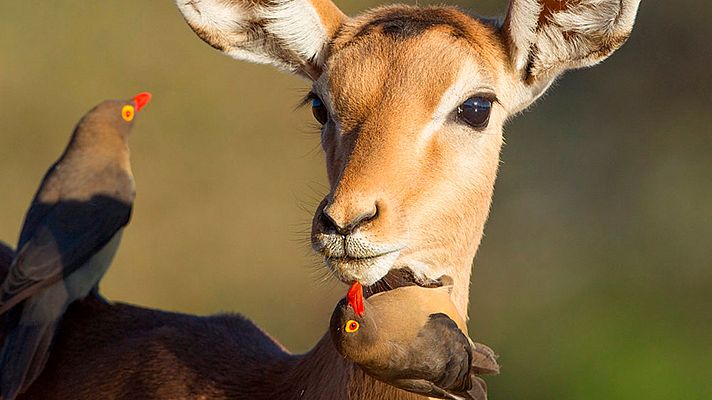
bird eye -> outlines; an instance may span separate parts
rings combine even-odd
[[[348,320],[344,328],[346,332],[351,333],[355,332],[359,329],[360,325],[357,321],[353,320]]]
[[[134,107],[130,105],[124,105],[122,109],[121,114],[123,119],[128,122],[132,121],[134,117],[135,111],[134,112]]]
[[[314,97],[312,100],[312,112],[315,118],[320,124],[325,125],[328,120],[329,116],[328,111],[321,99]]]
[[[478,130],[484,129],[488,125],[492,104],[492,100],[482,96],[473,96],[461,104],[457,109],[457,117],[462,121],[474,128]]]

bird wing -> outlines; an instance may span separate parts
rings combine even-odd
[[[33,199],[30,207],[25,216],[17,247],[19,250],[29,240],[37,227],[60,199],[61,193],[61,180],[58,175],[59,162],[55,162],[47,171]]]
[[[451,393],[465,393],[473,387],[470,379],[472,352],[469,340],[450,317],[443,313],[430,314],[428,321],[421,329],[412,346],[413,355],[407,357],[408,369],[418,376],[410,376],[407,378],[422,378]]]
[[[25,243],[17,253],[7,276],[0,287],[0,314],[4,313],[13,306],[45,287],[72,273],[110,241],[117,231],[127,224],[130,219],[132,205],[106,195],[97,195],[86,201],[61,201],[49,210]]]

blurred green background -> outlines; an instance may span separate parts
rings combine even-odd
[[[686,0],[675,2],[643,1],[632,37],[622,49],[599,67],[567,74],[540,103],[509,123],[492,213],[476,263],[471,306],[473,335],[501,352],[502,374],[489,380],[493,399],[712,399],[712,23],[712,4]],[[236,62],[205,45],[189,30],[171,1],[126,1],[57,1],[35,5],[5,1],[0,18],[0,239],[14,244],[26,209],[44,171],[59,155],[80,115],[104,98],[127,97],[145,89],[154,93],[154,100],[139,117],[131,145],[138,192],[134,217],[114,265],[104,281],[103,290],[111,299],[191,313],[243,312],[295,351],[306,351],[324,331],[333,305],[346,289],[326,276],[307,245],[311,213],[326,189],[318,135],[308,109],[293,110],[308,87],[304,81],[264,66]],[[486,15],[500,15],[507,5],[502,1],[456,2]],[[336,2],[351,15],[379,3],[341,0]]]

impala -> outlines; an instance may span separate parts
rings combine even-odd
[[[329,0],[178,0],[178,6],[193,31],[211,46],[235,58],[272,65],[305,78],[312,85],[307,100],[319,122],[330,190],[315,212],[311,244],[324,258],[326,267],[342,282],[359,281],[374,292],[409,284],[430,285],[446,274],[454,280],[452,298],[460,313],[466,317],[471,269],[489,211],[502,142],[502,127],[506,120],[531,104],[566,70],[590,66],[603,60],[624,43],[632,29],[640,0],[512,0],[503,21],[483,19],[453,7],[417,7],[396,5],[373,9],[350,19]],[[418,398],[370,378],[338,355],[325,335],[307,355],[292,355],[252,323],[238,316],[197,317],[87,299],[72,306],[63,324],[57,346],[44,374],[27,393],[27,398],[103,398],[360,399],[397,399]]]

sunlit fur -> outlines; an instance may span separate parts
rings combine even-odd
[[[390,269],[407,267],[423,278],[435,279],[444,274],[454,277],[453,301],[466,316],[471,264],[480,241],[489,210],[502,141],[502,127],[507,118],[533,102],[562,70],[597,63],[620,45],[630,31],[638,3],[610,1],[597,7],[584,7],[579,3],[566,7],[564,2],[541,3],[520,1],[513,4],[504,29],[447,7],[424,8],[396,6],[384,7],[345,22],[330,45],[322,76],[313,83],[313,92],[323,100],[332,117],[321,133],[331,191],[315,214],[312,246],[324,255],[327,266],[343,282],[357,280],[367,285],[383,277]],[[455,110],[466,98],[480,94],[496,97],[488,127],[479,131],[455,119]],[[379,215],[344,238],[326,228],[320,215],[324,209],[332,220],[342,227],[375,207]],[[516,64],[521,49],[511,44],[528,42],[526,59],[533,64]],[[358,237],[358,251],[348,253],[348,241]],[[513,18],[534,29],[513,30]],[[595,54],[590,51],[596,43],[601,46]],[[378,248],[396,252],[386,254]]]
[[[190,26],[207,42],[235,58],[271,63],[312,79],[312,93],[322,100],[331,117],[321,131],[330,191],[316,211],[312,231],[312,247],[324,257],[326,267],[343,282],[357,280],[366,285],[375,283],[393,269],[407,267],[420,279],[435,279],[444,274],[454,277],[453,301],[466,316],[471,266],[487,220],[502,142],[502,127],[506,120],[536,100],[562,71],[598,63],[622,44],[632,28],[639,0],[513,0],[502,25],[467,14],[453,7],[414,7],[397,5],[374,9],[349,20],[327,0],[287,0],[280,2],[225,0],[177,1]],[[488,127],[478,131],[455,118],[455,109],[467,98],[481,93],[495,99]],[[377,215],[344,236],[324,224],[346,225],[375,210]],[[304,18],[286,17],[280,11],[288,8]]]
[[[322,139],[331,191],[323,205],[335,221],[344,223],[377,204],[379,216],[355,232],[365,243],[360,254],[350,254],[355,260],[345,260],[336,273],[343,281],[358,280],[371,285],[392,268],[409,267],[419,276],[435,279],[444,274],[451,275],[458,283],[452,297],[465,316],[472,258],[478,246],[489,208],[502,140],[501,127],[507,114],[502,106],[495,105],[488,128],[478,132],[455,118],[454,112],[459,104],[477,93],[495,94],[505,69],[506,54],[493,28],[449,8],[422,9],[387,6],[348,22],[334,41],[321,78],[314,83],[314,90],[330,108],[332,119],[324,128]],[[402,15],[415,17],[436,11],[445,23],[411,37],[393,37],[382,33],[382,25],[365,34],[362,28],[374,19]],[[397,258],[384,268],[377,259],[373,269],[380,273],[375,276],[363,273],[357,265],[349,271],[349,263],[357,264],[360,258],[378,255],[367,251],[380,246],[400,249]],[[315,219],[314,236],[316,249],[329,242]],[[448,20],[465,28],[463,37],[456,36]]]

